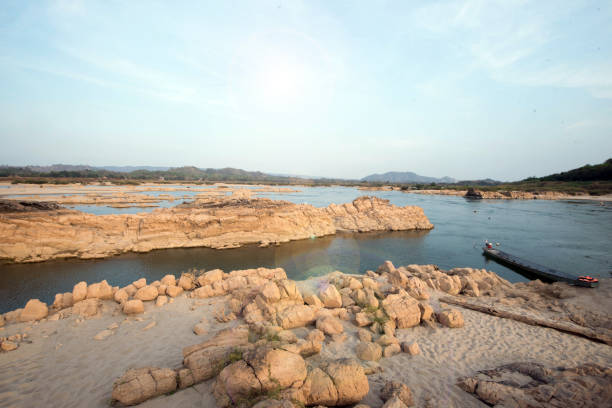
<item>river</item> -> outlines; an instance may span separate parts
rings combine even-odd
[[[483,257],[480,248],[485,239],[500,243],[503,250],[547,266],[579,275],[586,274],[598,277],[609,277],[612,269],[612,203],[601,206],[597,201],[494,200],[467,200],[462,197],[410,194],[397,191],[360,191],[354,188],[338,187],[297,187],[302,192],[289,194],[263,193],[258,196],[320,206],[347,202],[361,195],[373,195],[388,199],[395,205],[419,205],[436,228],[426,232],[351,233],[292,242],[266,248],[251,246],[228,250],[201,248],[159,250],[141,254],[126,254],[102,260],[68,260],[26,264],[0,265],[0,314],[22,306],[32,297],[51,304],[56,293],[71,291],[74,284],[82,280],[92,283],[106,279],[112,286],[124,286],[141,277],[153,282],[168,273],[178,274],[191,268],[206,269],[221,268],[227,271],[255,267],[283,267],[291,279],[299,280],[337,270],[349,273],[363,273],[369,269],[374,269],[385,260],[390,260],[396,265],[437,263],[441,268],[463,267],[486,268],[513,282],[527,280],[523,276]],[[103,213],[114,212],[108,207],[82,206],[83,211]]]

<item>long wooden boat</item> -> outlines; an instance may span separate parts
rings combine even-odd
[[[548,281],[557,281],[566,282],[573,285],[593,288],[599,285],[598,279],[588,276],[574,276],[567,273],[543,266],[517,257],[487,245],[483,247],[484,255],[489,257],[501,263],[526,272],[538,278]]]

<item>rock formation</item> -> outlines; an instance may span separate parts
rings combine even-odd
[[[339,231],[424,230],[434,228],[420,208],[412,206],[402,207],[390,205],[388,201],[373,197],[361,197],[350,203],[322,208],[265,199],[229,198],[199,200],[192,204],[157,210],[151,213],[109,215],[97,216],[70,210],[0,214],[0,259],[16,262],[33,262],[61,258],[75,257],[84,259],[105,257],[131,251],[142,252],[163,248],[191,247],[232,248],[246,244],[280,242],[330,235]]]

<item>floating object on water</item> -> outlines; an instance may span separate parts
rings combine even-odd
[[[508,253],[493,248],[491,244],[487,242],[483,250],[483,254],[498,262],[512,267],[525,272],[528,274],[547,281],[557,281],[566,282],[573,285],[593,288],[599,285],[598,279],[586,275],[577,277],[554,269],[539,265],[530,261],[524,260]]]

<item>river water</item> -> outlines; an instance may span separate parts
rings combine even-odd
[[[503,250],[547,266],[578,275],[587,274],[598,277],[609,277],[612,270],[612,203],[601,205],[595,201],[489,200],[467,200],[462,197],[410,194],[397,191],[360,191],[353,188],[335,187],[299,188],[300,193],[283,194],[263,193],[258,196],[310,204],[320,207],[334,203],[343,203],[365,194],[388,199],[395,205],[419,205],[436,228],[426,232],[412,232],[352,233],[292,242],[267,248],[251,246],[228,250],[201,248],[158,250],[143,254],[126,254],[102,260],[76,260],[54,261],[32,264],[0,265],[0,313],[21,307],[32,297],[50,303],[56,293],[71,291],[74,284],[82,280],[92,283],[106,279],[112,286],[124,286],[141,277],[153,282],[168,273],[178,274],[191,268],[206,269],[221,268],[227,271],[255,267],[283,267],[291,279],[299,280],[337,270],[349,273],[362,273],[390,259],[395,265],[418,264],[436,264],[445,269],[462,266],[490,269],[512,282],[527,280],[523,276],[482,256],[480,248],[485,239],[500,243]],[[114,212],[107,207],[103,212]],[[92,211],[88,206],[83,211]]]

